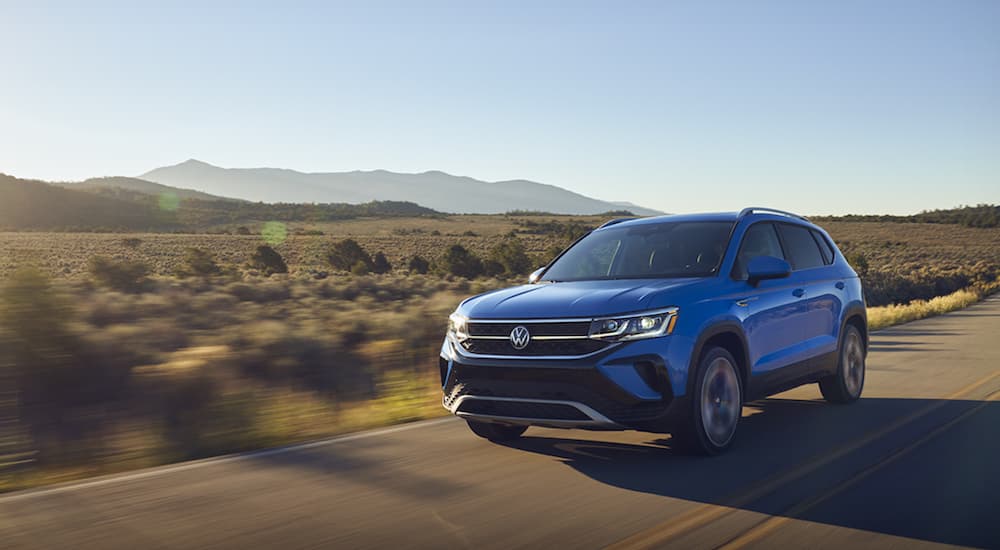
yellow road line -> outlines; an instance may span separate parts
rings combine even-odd
[[[806,460],[797,467],[783,474],[771,477],[753,486],[747,490],[722,499],[720,504],[703,504],[687,512],[659,523],[650,528],[641,531],[607,547],[616,550],[650,548],[664,543],[686,532],[692,531],[723,517],[797,479],[801,478],[891,432],[942,407],[949,401],[961,398],[990,382],[1000,377],[1000,372],[995,372],[962,388],[919,410],[896,420],[833,452],[823,451]]]
[[[938,427],[906,446],[894,452],[882,460],[865,468],[833,489],[827,492],[806,500],[795,506],[780,516],[773,516],[752,527],[719,548],[730,550],[740,549],[763,538],[811,509],[836,496],[878,471],[898,460],[960,422],[979,411],[1000,396],[1000,391],[991,394],[986,399],[950,421]]]

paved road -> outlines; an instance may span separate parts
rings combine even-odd
[[[1000,548],[1000,299],[996,298],[963,311],[879,332],[874,339],[864,400],[848,407],[822,404],[816,387],[801,388],[747,407],[736,447],[726,456],[704,459],[681,456],[671,451],[669,438],[639,433],[601,433],[532,429],[517,446],[501,447],[473,437],[458,419],[446,419],[366,433],[294,449],[165,468],[61,488],[0,497],[0,548],[174,548],[471,547],[480,548],[539,547],[787,547],[838,548],[862,546],[928,547],[943,544]]]

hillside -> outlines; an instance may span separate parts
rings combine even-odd
[[[173,189],[156,184],[152,187],[135,186],[131,189],[116,185],[54,184],[36,180],[26,180],[0,173],[0,230],[111,231],[198,231],[231,224],[247,224],[261,221],[304,222],[324,222],[362,217],[412,217],[435,216],[437,212],[413,203],[397,201],[378,201],[361,204],[268,204],[221,199],[181,198],[163,201],[161,193],[146,192],[160,189],[178,195]],[[112,178],[116,180],[132,180],[128,178]]]
[[[24,180],[0,173],[0,227],[7,229],[57,229],[61,230],[126,229],[132,230],[170,227],[171,221],[162,218],[154,211],[152,201],[143,203],[74,190],[35,180]]]
[[[115,195],[116,189],[153,195],[158,195],[170,194],[182,199],[217,200],[239,200],[214,195],[195,190],[169,186],[137,178],[123,177],[103,177],[99,178],[91,178],[81,182],[55,183],[69,189]]]
[[[621,204],[593,199],[556,186],[525,180],[490,182],[434,171],[415,174],[396,173],[383,170],[321,173],[305,173],[287,169],[265,168],[221,168],[194,159],[177,165],[154,169],[139,178],[171,186],[194,189],[216,195],[239,198],[251,201],[297,203],[357,203],[386,200],[413,202],[441,212],[462,213],[500,213],[516,210],[541,211],[568,214],[594,214],[623,209]],[[662,212],[629,204],[628,209],[638,215],[656,215]]]

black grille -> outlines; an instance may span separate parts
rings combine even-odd
[[[576,356],[589,354],[602,350],[611,344],[603,341],[586,339],[574,340],[532,340],[523,350],[518,350],[513,347],[509,340],[485,340],[473,338],[462,343],[466,350],[472,353],[484,355],[539,356]]]
[[[532,337],[541,336],[574,336],[587,337],[590,326],[590,321],[577,322],[517,323],[510,322],[488,323],[470,321],[468,325],[469,334],[473,337],[480,336],[509,336],[515,327],[523,326],[528,329]]]
[[[495,416],[516,418],[584,421],[591,419],[575,407],[563,404],[485,400],[467,400],[459,407],[459,412]]]

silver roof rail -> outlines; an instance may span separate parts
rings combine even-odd
[[[740,211],[737,218],[742,218],[748,215],[759,212],[777,214],[799,219],[805,221],[810,221],[803,216],[785,211],[763,207],[747,207]]]
[[[627,221],[639,219],[635,217],[628,217],[626,218],[621,218],[610,220],[599,226],[597,229],[608,227],[614,225]]]

